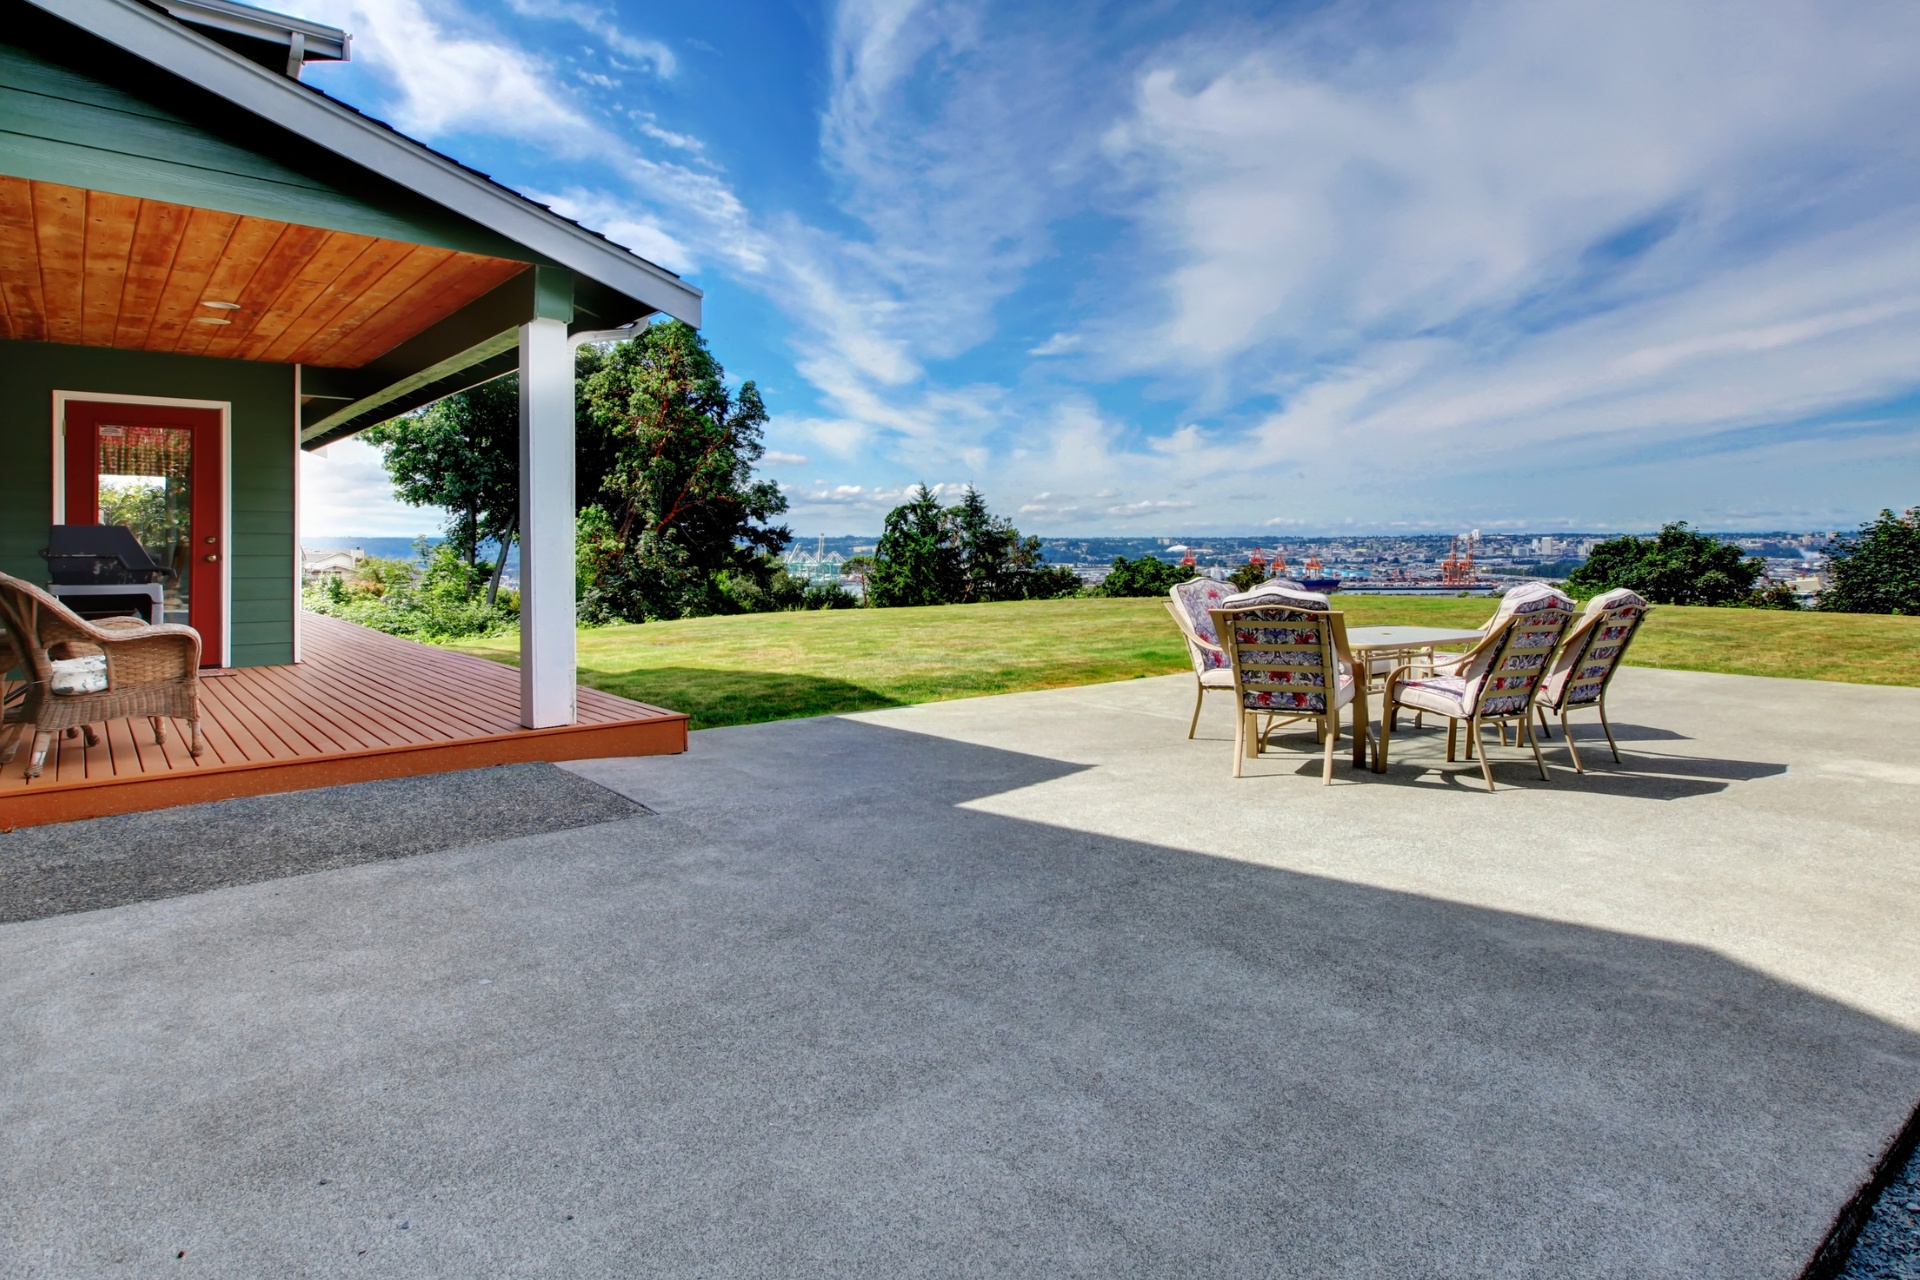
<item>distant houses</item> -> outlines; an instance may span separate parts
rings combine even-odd
[[[362,548],[340,549],[313,549],[301,547],[301,580],[303,586],[315,586],[328,579],[344,579],[355,576],[367,555]]]

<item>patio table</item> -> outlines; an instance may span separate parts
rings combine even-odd
[[[1365,680],[1360,686],[1359,717],[1367,722],[1365,732],[1356,732],[1353,756],[1356,767],[1363,767],[1371,736],[1370,715],[1366,709],[1364,694],[1371,682],[1374,662],[1383,659],[1402,658],[1417,654],[1425,656],[1438,646],[1476,642],[1485,636],[1484,630],[1407,626],[1374,626],[1347,629],[1347,642],[1359,673],[1365,673]]]

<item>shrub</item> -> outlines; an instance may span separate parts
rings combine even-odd
[[[433,546],[420,545],[428,560],[423,569],[405,561],[371,558],[361,563],[355,578],[303,591],[303,605],[311,611],[347,620],[388,633],[429,643],[499,634],[517,625],[519,612],[518,592],[503,591],[490,606],[484,599],[487,572],[465,562],[451,544],[443,543]]]

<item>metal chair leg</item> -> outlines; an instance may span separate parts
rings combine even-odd
[[[1546,734],[1549,740],[1551,739],[1550,731],[1545,707],[1536,703],[1535,707],[1538,717],[1541,730]]]
[[[1373,770],[1377,773],[1384,773],[1386,766],[1392,729],[1395,716],[1395,707],[1389,702],[1383,709],[1380,736],[1374,754]]]
[[[1333,778],[1334,761],[1339,733],[1339,708],[1333,705],[1324,719],[1325,739],[1323,774],[1323,786],[1330,786]],[[1332,701],[1330,696],[1325,700]]]
[[[1601,701],[1596,704],[1604,732],[1616,763],[1620,763],[1621,759],[1605,711],[1603,694]]]
[[[1531,721],[1523,715],[1519,723],[1520,731],[1524,736],[1528,745],[1532,748],[1541,777],[1543,781],[1550,780],[1538,742],[1534,736],[1531,727]]]
[[[1482,723],[1476,718],[1470,723],[1469,744],[1480,744],[1479,754],[1483,772],[1489,791],[1496,790],[1492,773],[1490,759],[1484,748],[1485,744],[1481,740]]]
[[[1196,734],[1198,721],[1204,700],[1205,687],[1196,677],[1196,700],[1188,736],[1192,740]]]
[[[1577,773],[1584,773],[1583,763],[1578,755],[1577,748],[1567,717],[1567,712],[1563,709],[1560,714],[1564,737],[1573,763]]]

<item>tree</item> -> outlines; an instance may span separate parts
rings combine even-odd
[[[519,491],[519,402],[517,376],[510,375],[444,398],[421,411],[379,424],[362,434],[362,439],[380,448],[397,497],[408,505],[442,507],[447,513],[445,540],[470,567],[476,563],[481,542],[493,541],[498,552],[485,597],[490,607],[495,600],[508,552],[517,534]]]
[[[1577,595],[1588,596],[1619,587],[1630,588],[1654,604],[1727,605],[1751,603],[1765,561],[1745,555],[1739,548],[1692,529],[1684,521],[1667,523],[1652,540],[1626,536],[1598,543],[1586,561],[1568,576],[1567,585]]]
[[[1023,537],[1007,518],[992,515],[981,493],[969,485],[957,505],[945,509],[924,485],[919,486],[906,503],[890,512],[872,560],[856,568],[851,560],[842,572],[865,578],[869,602],[877,606],[984,602],[1051,598],[1076,592],[1080,581],[1069,568],[1046,565],[1040,537]]]
[[[1117,555],[1106,578],[1100,585],[1100,594],[1111,597],[1148,597],[1164,595],[1175,585],[1190,580],[1194,575],[1192,566],[1172,564],[1148,554],[1133,561]]]
[[[1235,570],[1228,578],[1229,583],[1235,587],[1237,591],[1243,592],[1251,590],[1267,579],[1269,575],[1265,566],[1249,562]]]
[[[881,538],[877,543],[867,581],[868,601],[879,608],[950,603],[964,598],[968,580],[963,552],[954,522],[927,486],[920,484],[906,502],[888,513]]]
[[[719,575],[770,579],[777,555],[792,540],[788,528],[768,523],[788,506],[776,483],[752,479],[752,468],[762,455],[766,409],[752,380],[730,394],[722,367],[698,332],[680,321],[656,324],[590,358],[579,401],[582,519],[590,506],[603,511],[605,522],[594,526],[590,585],[600,617],[634,620],[669,618],[733,611]]]
[[[1911,615],[1920,614],[1920,507],[1912,507],[1903,516],[1884,508],[1874,520],[1863,523],[1856,534],[1838,539],[1829,551],[1828,585],[1819,598],[1818,608],[1828,611]]]

